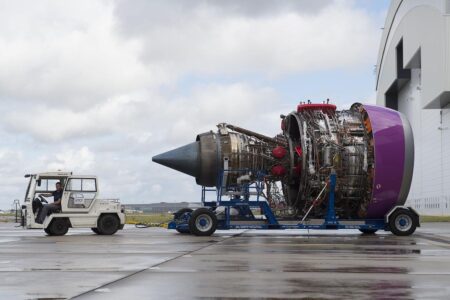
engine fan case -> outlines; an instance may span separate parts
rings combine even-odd
[[[412,131],[410,124],[404,115],[397,111],[382,107],[367,105],[363,105],[369,117],[373,133],[375,165],[374,170],[374,176],[372,194],[372,198],[369,204],[367,212],[367,218],[382,218],[393,207],[397,205],[403,205],[407,199],[412,179],[414,160],[414,143]]]

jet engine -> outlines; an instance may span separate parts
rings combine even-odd
[[[242,128],[224,123],[219,124],[217,130],[199,134],[195,142],[153,157],[153,161],[189,175],[195,177],[197,184],[208,187],[227,187],[235,185],[244,180],[251,182],[262,178],[266,186],[265,195],[273,209],[279,213],[299,217],[309,211],[309,217],[324,217],[327,202],[319,197],[327,185],[330,172],[335,171],[337,175],[337,181],[335,193],[335,205],[336,213],[340,218],[353,219],[382,218],[393,206],[405,204],[412,178],[414,155],[414,145],[411,127],[406,118],[399,112],[387,108],[356,103],[348,110],[337,111],[336,106],[327,102],[322,104],[300,103],[296,110],[286,115],[281,115],[281,133],[274,137],[270,137]]]

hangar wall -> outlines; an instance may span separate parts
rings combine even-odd
[[[412,125],[415,142],[415,160],[413,180],[407,203],[424,215],[450,215],[450,0],[394,0],[391,4],[385,26],[380,47],[377,69],[377,104],[397,109],[406,115]]]

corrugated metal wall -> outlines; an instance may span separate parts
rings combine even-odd
[[[444,197],[443,202],[444,214],[450,214],[450,105],[447,105],[446,109],[442,109],[442,149],[443,159],[442,157],[443,163],[443,175],[442,179],[443,183],[443,189]]]
[[[411,73],[411,79],[402,89],[399,94],[399,110],[406,115],[412,125],[415,143],[415,161],[413,179],[411,188],[407,202],[407,204],[418,210],[421,214],[428,215],[450,215],[450,108],[441,110],[435,109],[422,109],[421,104],[421,76],[420,69],[413,69]]]

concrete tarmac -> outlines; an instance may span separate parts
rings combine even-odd
[[[450,224],[440,223],[426,223],[411,237],[398,237],[386,232],[380,232],[373,236],[365,236],[354,230],[324,231],[290,230],[280,231],[220,231],[210,237],[198,237],[180,234],[160,228],[149,228],[141,229],[129,226],[114,236],[97,236],[89,230],[71,229],[68,235],[61,237],[48,237],[40,230],[26,230],[14,227],[11,223],[0,223],[0,299],[181,299],[204,298],[262,298],[351,299],[450,299]]]

